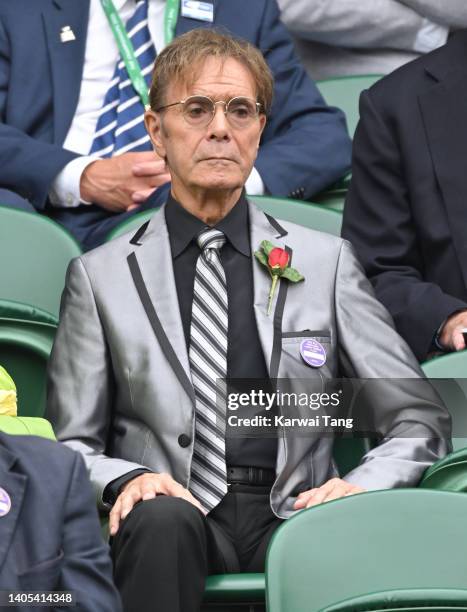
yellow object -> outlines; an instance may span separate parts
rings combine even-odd
[[[17,416],[17,396],[16,391],[11,390],[7,391],[3,390],[0,390],[0,415],[5,416]]]
[[[13,380],[4,368],[0,365],[0,415],[13,416],[17,416],[17,396],[15,384]]]

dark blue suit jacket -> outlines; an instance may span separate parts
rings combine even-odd
[[[7,491],[11,499],[11,511],[0,519],[0,590],[69,590],[75,592],[78,603],[75,609],[81,612],[121,612],[120,599],[112,581],[112,570],[108,549],[101,536],[93,492],[82,458],[76,453],[56,442],[29,436],[11,436],[0,432],[0,486]],[[21,610],[38,610],[24,606]],[[52,606],[41,610],[56,609]]]
[[[89,0],[0,0],[0,187],[15,191],[39,209],[44,208],[51,183],[60,170],[77,155],[61,148],[77,107],[84,59],[89,4]],[[214,25],[222,27],[256,45],[264,54],[275,77],[275,95],[271,116],[264,132],[256,166],[270,194],[307,199],[345,174],[350,165],[350,141],[347,134],[343,114],[335,108],[328,107],[299,62],[289,35],[279,20],[279,12],[275,0],[211,0],[214,5]],[[210,27],[208,23],[179,16],[176,28],[176,36],[197,27]],[[60,39],[60,30],[69,25],[77,39],[63,44]]]

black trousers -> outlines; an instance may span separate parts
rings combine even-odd
[[[111,544],[115,581],[121,595],[125,612],[199,612],[201,605],[206,577],[211,574],[235,572],[263,572],[267,547],[274,531],[282,521],[273,514],[269,505],[269,487],[245,485],[231,485],[229,491],[219,505],[206,517],[190,503],[179,498],[161,496],[137,504],[122,523]]]

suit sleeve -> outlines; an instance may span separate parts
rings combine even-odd
[[[281,17],[287,27],[298,36],[304,39],[341,47],[363,49],[385,49],[414,50],[415,41],[419,32],[425,25],[424,15],[396,0],[379,0],[375,2],[361,2],[354,0],[328,0],[324,2],[317,0],[279,0],[279,5],[282,11]]]
[[[401,0],[402,3],[435,22],[452,29],[459,29],[467,27],[467,5],[464,0],[451,0],[448,2],[440,4],[438,0]]]
[[[375,289],[376,294],[392,315],[399,333],[404,337],[419,360],[425,359],[438,328],[450,314],[467,307],[466,303],[443,292],[440,287],[423,279],[423,259],[417,243],[417,234],[412,220],[410,202],[402,165],[403,157],[394,135],[373,102],[370,91],[362,93],[360,104],[360,120],[354,140],[352,180],[344,209],[342,235],[352,243],[365,270]]]
[[[10,76],[11,54],[8,36],[3,23],[0,20],[0,183],[1,187],[15,192],[30,202],[36,209],[43,209],[47,199],[47,194],[54,179],[67,163],[79,155],[56,145],[48,143],[29,137],[26,133],[15,127],[7,124],[7,115],[8,107],[12,102],[9,97],[9,82]],[[33,99],[30,104],[35,104]]]
[[[67,495],[64,516],[62,545],[64,555],[61,576],[61,590],[74,591],[77,601],[76,609],[82,612],[118,612],[122,610],[120,599],[112,579],[112,567],[108,547],[104,542],[100,530],[94,498],[85,466],[81,457],[76,453]]]
[[[301,198],[308,199],[343,176],[349,170],[351,145],[343,114],[340,110],[327,106],[317,88],[308,76],[299,61],[290,37],[280,20],[276,2],[266,1],[258,44],[274,75],[275,83],[273,107],[265,129],[255,166],[259,172],[268,192],[276,196]]]
[[[354,254],[350,243],[344,242],[340,254],[336,278],[336,303],[337,337],[344,374],[364,381],[365,395],[361,397],[371,418],[372,431],[383,441],[365,455],[360,465],[342,478],[367,490],[417,485],[426,468],[450,451],[451,419],[440,398],[422,372],[408,346],[395,330],[391,318],[386,310],[375,298],[372,288]],[[363,406],[359,400],[356,404],[357,423]]]
[[[48,366],[47,417],[52,423],[58,439],[83,455],[100,504],[106,508],[102,498],[105,487],[114,480],[136,469],[147,469],[143,465],[106,455],[107,440],[111,424],[115,384],[109,352],[89,279],[81,259],[77,258],[70,263],[61,306],[60,321]]]

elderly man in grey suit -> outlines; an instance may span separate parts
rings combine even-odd
[[[340,479],[332,459],[332,439],[321,435],[235,438],[224,436],[222,402],[216,402],[216,379],[291,379],[323,381],[343,373],[363,377],[418,378],[422,373],[405,343],[399,338],[385,309],[376,301],[348,242],[269,217],[245,198],[244,185],[254,162],[271,101],[272,77],[261,55],[251,45],[212,31],[198,29],[176,39],[156,59],[146,126],[158,155],[165,159],[172,178],[172,192],[165,206],[133,235],[125,235],[73,261],[68,274],[59,327],[50,364],[48,412],[60,440],[84,454],[100,504],[109,508],[116,582],[127,610],[149,610],[189,612],[199,610],[206,574],[230,571],[263,571],[266,546],[279,523],[305,507],[365,490],[415,485],[430,464],[446,453],[450,421],[434,394],[381,397],[374,418],[384,443],[367,453],[358,467]],[[306,279],[292,283],[293,272],[285,272],[272,295],[270,271],[252,254],[265,239],[277,249],[279,267],[291,260]],[[299,347],[308,339],[317,356],[314,362]]]

